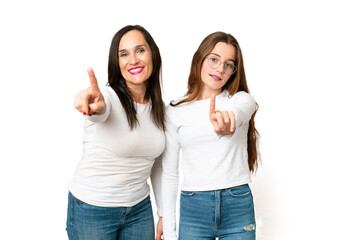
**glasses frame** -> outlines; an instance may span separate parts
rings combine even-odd
[[[237,66],[234,64],[233,63],[234,69],[234,71],[230,74],[225,71],[225,67],[224,63],[226,63],[225,61],[221,61],[219,56],[213,55],[209,55],[206,57],[208,66],[213,69],[217,69],[219,67],[223,64],[223,68],[224,72],[225,73],[229,75],[230,75],[234,74],[237,70]],[[219,58],[220,61],[219,62],[217,67],[212,67],[210,64],[210,57],[213,57],[211,56],[218,58]]]

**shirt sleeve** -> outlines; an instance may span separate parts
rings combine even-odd
[[[177,240],[176,229],[176,207],[177,197],[179,178],[179,154],[180,148],[178,132],[178,128],[172,120],[173,111],[171,111],[170,105],[166,110],[166,145],[165,150],[162,156],[162,165],[163,169],[162,176],[162,189],[163,227],[164,239],[169,240]]]
[[[158,217],[162,217],[162,207],[161,209],[162,203],[161,205],[162,198],[161,190],[162,192],[162,171],[161,154],[160,156],[156,158],[154,164],[152,168],[150,177],[156,204],[157,210],[157,215]]]
[[[110,94],[108,90],[104,88],[101,88],[101,93],[103,94],[105,102],[105,112],[101,114],[93,114],[92,116],[88,116],[87,114],[86,118],[90,121],[96,123],[101,123],[105,121],[107,121],[106,120],[110,114],[111,108]]]
[[[243,91],[241,91],[232,96],[230,103],[229,110],[233,112],[235,116],[236,126],[236,127],[240,127],[243,124],[250,121],[251,118],[256,109],[257,106],[253,96]]]

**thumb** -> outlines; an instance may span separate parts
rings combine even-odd
[[[90,81],[90,87],[94,90],[99,90],[99,88],[98,83],[93,70],[90,66],[87,70]]]

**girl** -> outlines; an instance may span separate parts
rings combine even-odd
[[[256,170],[258,163],[256,144],[258,135],[254,125],[254,119],[257,108],[254,98],[250,95],[246,80],[240,46],[235,38],[229,34],[221,32],[215,32],[204,39],[193,57],[186,96],[170,104],[166,110],[166,147],[162,157],[163,173],[163,199],[164,239],[169,240],[177,240],[175,210],[178,185],[178,173],[179,151],[182,150],[182,163],[184,180],[181,189],[179,235],[179,240],[216,239],[255,239],[255,227],[254,208],[252,194],[248,184],[251,180],[251,172]]]

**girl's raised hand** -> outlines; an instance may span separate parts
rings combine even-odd
[[[235,130],[235,116],[233,112],[231,111],[223,111],[215,110],[215,103],[216,95],[212,95],[210,101],[210,103],[209,118],[214,127],[214,130],[217,134],[222,135],[232,134]]]

